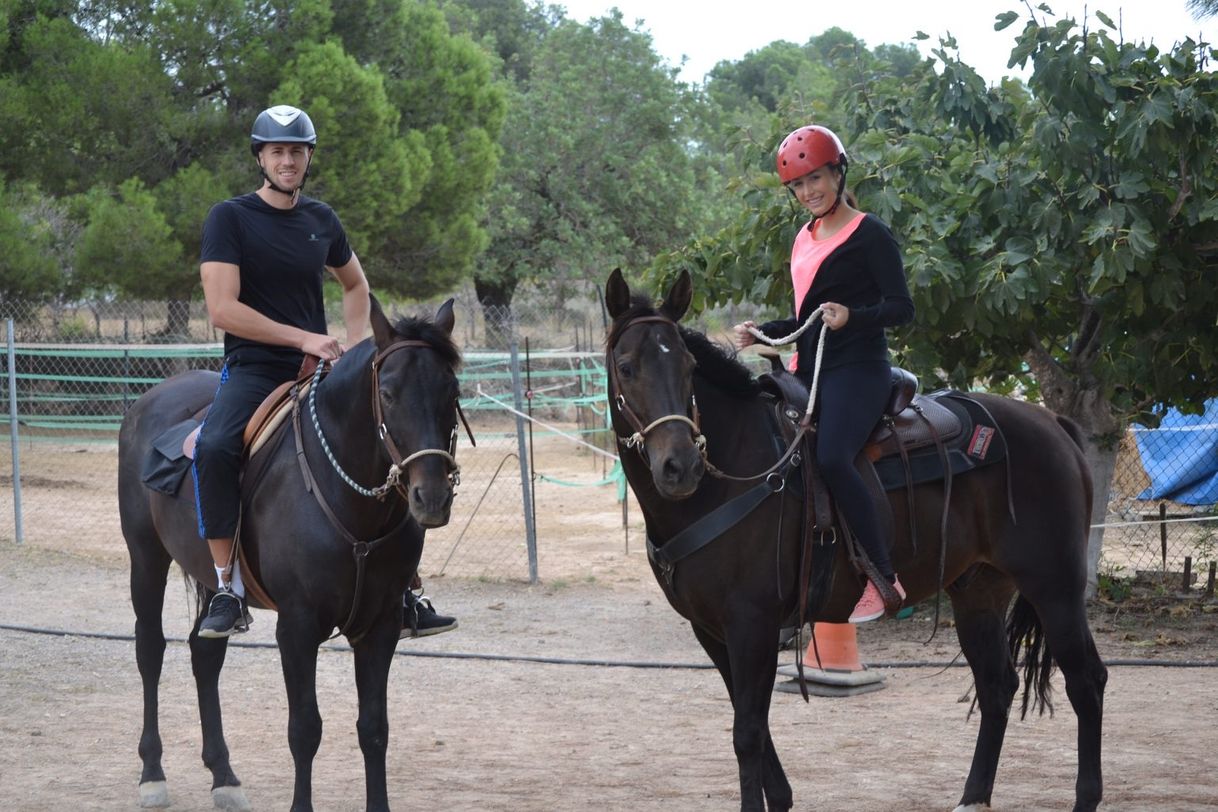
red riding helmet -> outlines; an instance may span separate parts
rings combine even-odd
[[[803,176],[825,165],[846,165],[847,157],[843,146],[837,135],[827,128],[819,125],[808,125],[799,128],[790,133],[781,143],[778,150],[776,163],[779,176],[783,184]]]

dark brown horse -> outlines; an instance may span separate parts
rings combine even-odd
[[[789,810],[793,796],[770,735],[768,716],[777,663],[779,628],[797,615],[802,542],[799,497],[780,482],[742,519],[669,569],[659,563],[663,549],[702,518],[710,521],[757,484],[704,475],[711,468],[740,475],[765,471],[779,459],[783,445],[775,442],[773,411],[752,374],[704,336],[677,326],[692,298],[689,276],[679,278],[658,310],[641,297],[634,298],[617,270],[606,285],[606,303],[613,320],[607,342],[612,422],[620,438],[641,452],[622,451],[622,465],[645,516],[653,570],[671,605],[686,619],[723,678],[734,707],[733,743],[739,766],[742,811]],[[940,524],[946,489],[940,481],[915,486],[917,548],[913,544],[905,493],[890,494],[895,535],[892,558],[912,605],[945,587],[953,607],[960,645],[974,675],[981,722],[972,764],[959,804],[961,809],[988,808],[1011,705],[1020,683],[1015,661],[1024,649],[1024,710],[1048,704],[1051,667],[1060,666],[1078,722],[1078,766],[1074,810],[1094,810],[1101,799],[1101,720],[1106,671],[1094,644],[1085,615],[1086,551],[1092,485],[1074,425],[1037,406],[1000,397],[977,395],[1007,440],[1010,478],[1004,464],[981,468],[956,479],[950,499],[946,545],[940,574]],[[844,623],[864,587],[838,543],[826,599],[812,620]],[[837,764],[841,774],[870,766]]]
[[[246,469],[240,536],[254,572],[278,610],[276,633],[289,705],[288,739],[295,766],[294,810],[311,810],[311,770],[322,732],[315,683],[318,647],[339,627],[353,645],[359,708],[357,731],[365,765],[367,809],[388,810],[385,766],[388,740],[387,679],[401,625],[403,593],[419,562],[426,528],[448,522],[453,492],[453,445],[457,416],[459,352],[450,339],[454,321],[451,300],[439,309],[433,322],[406,318],[392,326],[373,298],[371,317],[374,337],[352,348],[314,388],[312,399],[281,427]],[[141,473],[154,440],[209,405],[218,385],[218,375],[197,370],[169,379],[143,395],[126,414],[120,433],[118,487],[121,522],[131,561],[131,595],[136,617],[136,654],[144,692],[140,790],[142,806],[168,806],[158,721],[158,688],[165,644],[161,618],[168,569],[173,560],[199,584],[204,608],[217,582],[207,544],[200,538],[190,480],[171,494],[148,489]],[[214,804],[225,809],[250,808],[231,767],[222,729],[218,682],[228,640],[199,638],[197,616],[189,641],[202,721],[204,765],[212,772]]]

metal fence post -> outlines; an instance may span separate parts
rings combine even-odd
[[[23,544],[23,526],[18,429],[18,420],[14,339],[15,333],[13,319],[6,319],[8,384],[9,408],[14,508],[14,521],[15,539],[17,544]]]
[[[524,407],[519,354],[514,326],[510,342],[510,365],[512,381],[519,463],[529,569],[529,583],[536,583],[538,579],[538,564],[535,528],[532,509],[532,487],[524,421],[521,415]]]

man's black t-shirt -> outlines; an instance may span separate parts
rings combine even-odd
[[[284,210],[268,205],[254,192],[219,203],[212,208],[204,225],[200,261],[236,264],[241,272],[239,301],[272,320],[316,333],[327,333],[322,290],[324,267],[340,267],[350,260],[352,253],[344,230],[335,212],[322,202],[301,195],[294,208]],[[270,345],[225,333],[225,355],[232,356],[237,350],[244,361],[300,361],[302,353],[294,348]]]

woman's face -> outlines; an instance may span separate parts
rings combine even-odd
[[[791,181],[786,184],[799,202],[815,217],[823,216],[833,207],[838,191],[839,173],[836,167],[826,165]]]

